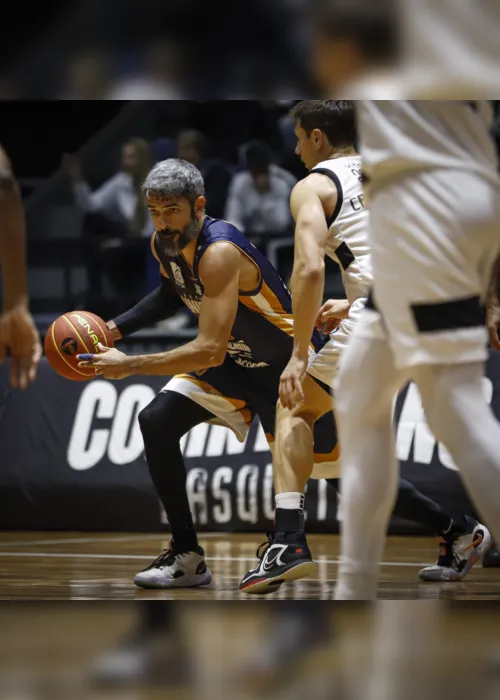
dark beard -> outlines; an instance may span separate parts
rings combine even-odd
[[[183,229],[166,229],[157,231],[157,240],[165,255],[172,257],[178,256],[182,251],[197,235],[199,223],[197,219],[195,218]]]

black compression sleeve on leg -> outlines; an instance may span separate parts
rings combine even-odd
[[[176,551],[195,551],[198,545],[186,489],[186,470],[180,446],[180,438],[196,425],[210,419],[214,416],[205,409],[179,393],[167,391],[157,395],[153,401],[139,413],[139,422],[144,440],[145,452],[151,477],[165,510],[171,529]]]
[[[431,532],[441,535],[447,532],[452,524],[452,520],[450,516],[442,510],[440,506],[422,494],[408,481],[400,478],[398,484],[398,490],[396,503],[393,512],[394,515],[404,520],[412,521],[424,527]],[[327,479],[327,484],[338,492],[340,491],[340,479]]]

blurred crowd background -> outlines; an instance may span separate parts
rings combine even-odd
[[[208,215],[235,223],[274,263],[288,280],[293,262],[293,226],[289,206],[290,193],[297,180],[307,174],[295,152],[294,124],[288,113],[295,101],[168,101],[67,102],[10,102],[3,105],[2,142],[11,158],[23,192],[28,224],[29,285],[33,312],[42,332],[59,314],[72,309],[88,309],[107,319],[123,311],[159,284],[159,267],[149,250],[153,226],[139,188],[153,163],[169,157],[182,157],[199,167],[205,179]],[[154,330],[168,334],[194,332],[195,320],[173,293],[170,308],[166,309],[167,320]],[[327,292],[338,296],[343,293],[339,274],[332,262]]]
[[[265,253],[288,283],[293,263],[293,224],[289,207],[290,193],[296,181],[308,174],[295,152],[294,124],[288,113],[296,100],[122,100],[118,101],[13,101],[3,102],[1,142],[9,154],[22,189],[27,217],[29,280],[32,310],[42,333],[59,314],[75,309],[87,309],[108,320],[129,308],[159,283],[159,268],[149,249],[153,226],[141,192],[141,184],[153,163],[171,157],[182,157],[199,167],[205,179],[208,215],[234,223]],[[196,332],[194,317],[173,292],[164,322],[144,332],[142,336],[189,336]],[[325,297],[341,298],[343,289],[338,267],[328,259]],[[493,103],[497,114],[496,133],[500,135],[500,100]]]
[[[317,96],[320,90],[332,96],[370,72],[387,75],[377,85],[404,93],[409,87],[432,94],[447,88],[452,96],[475,98],[494,93],[500,84],[497,69],[500,50],[497,38],[500,10],[497,0],[492,0],[407,0],[258,0],[235,2],[221,0],[205,3],[200,0],[123,0],[118,4],[95,0],[75,0],[70,4],[57,0],[47,5],[32,6],[27,14],[24,5],[10,5],[1,48],[4,59],[0,65],[0,98],[103,100],[156,99],[284,99]],[[388,82],[387,69],[393,72]]]

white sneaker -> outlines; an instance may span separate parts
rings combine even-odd
[[[465,533],[453,534],[438,538],[440,546],[440,555],[435,565],[424,568],[419,573],[419,579],[426,581],[462,581],[473,567],[483,556],[490,546],[491,542],[491,536],[487,528],[469,516],[465,516],[468,528]]]
[[[137,587],[157,589],[206,586],[212,582],[211,574],[206,564],[203,548],[198,547],[197,551],[179,553],[174,550],[171,542],[171,547],[165,551],[144,570],[135,575],[134,582]]]

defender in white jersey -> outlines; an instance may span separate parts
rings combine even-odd
[[[303,506],[305,485],[309,477],[327,479],[330,486],[337,488],[340,464],[313,464],[312,427],[316,419],[331,408],[331,391],[340,358],[346,347],[365,304],[372,280],[368,235],[368,215],[363,199],[361,159],[354,149],[355,125],[353,104],[345,101],[304,101],[291,111],[296,123],[297,153],[311,173],[292,191],[291,208],[296,221],[294,269],[292,277],[292,302],[294,318],[294,348],[291,360],[282,376],[276,426],[276,443],[273,456],[276,498],[276,531],[271,536],[267,548],[259,555],[260,563],[241,580],[240,589],[248,593],[267,593],[276,590],[283,581],[300,578],[311,572],[312,561],[303,530]],[[421,577],[436,580],[454,580],[465,577],[472,561],[460,551],[477,523],[463,516],[452,518],[437,505],[418,492],[408,481],[400,480],[394,512],[398,517],[414,521],[447,540],[452,564],[420,572]],[[329,300],[320,309],[324,291],[324,259],[327,254],[339,265],[347,298],[342,300]],[[311,356],[306,338],[316,321],[317,328],[332,332],[323,348]]]
[[[486,305],[493,298],[491,280],[498,277],[495,263],[500,251],[500,191],[494,147],[489,137],[488,106],[474,102],[376,102],[363,102],[358,106],[363,162],[370,180],[370,242],[374,280],[373,293],[342,359],[336,394],[336,407],[344,459],[342,561],[336,595],[338,599],[374,598],[376,594],[378,563],[382,556],[387,525],[395,495],[398,470],[392,431],[392,408],[396,391],[411,378],[417,383],[427,421],[436,438],[447,446],[477,507],[499,539],[500,535],[500,456],[500,427],[483,398],[482,382],[487,354]],[[487,540],[484,527],[473,533],[472,550],[479,557]],[[491,345],[499,347],[496,328],[491,327]],[[371,547],[366,546],[366,527],[371,531]]]
[[[372,283],[371,264],[368,242],[368,213],[365,207],[362,180],[362,170],[361,157],[355,154],[331,158],[321,162],[310,170],[311,174],[319,174],[327,176],[335,188],[337,198],[334,212],[327,219],[328,235],[325,246],[325,253],[338,264],[341,272],[342,280],[348,303],[337,327],[333,330],[327,343],[321,350],[310,358],[307,373],[332,388],[336,376],[340,353],[345,348],[350,337],[355,323],[364,307]],[[331,473],[322,473],[319,464],[315,469],[314,476],[331,476]],[[339,305],[328,301],[325,311]]]

